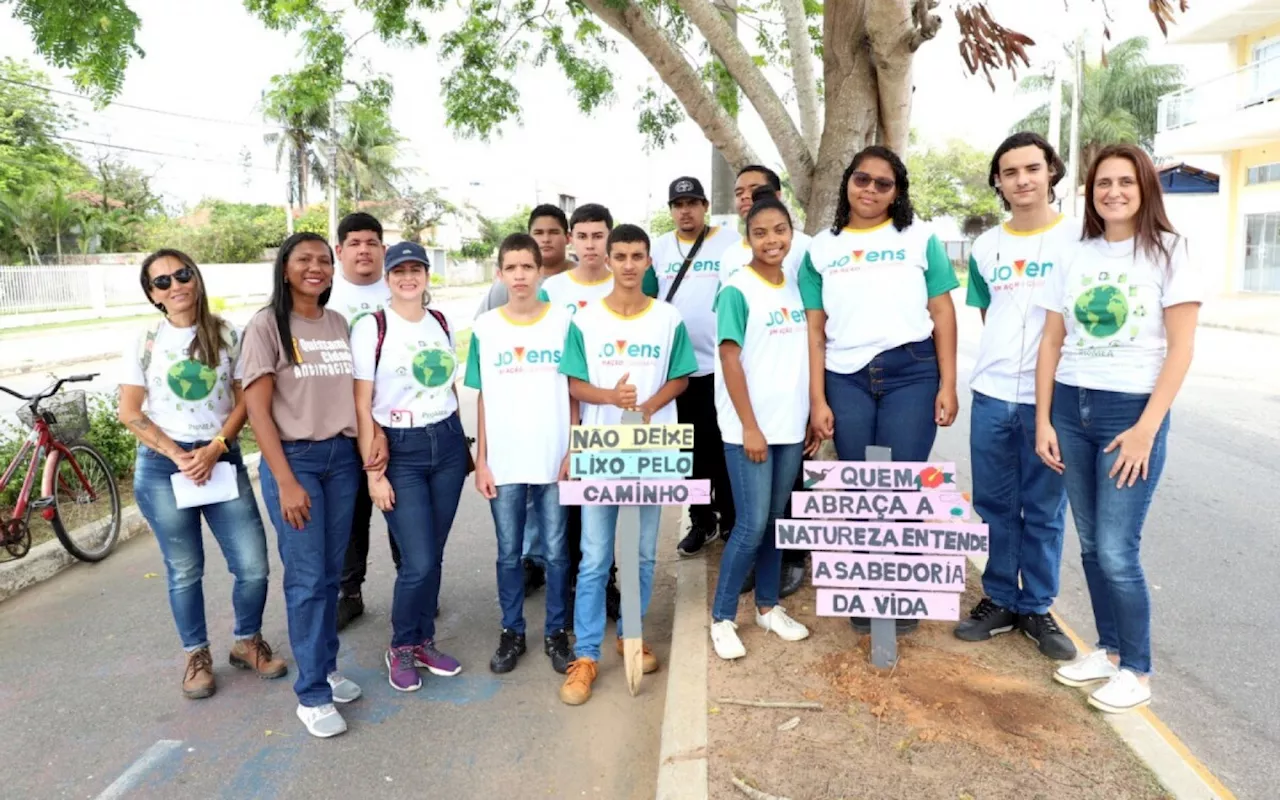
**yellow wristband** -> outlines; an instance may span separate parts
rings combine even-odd
[[[214,437],[213,441],[220,443],[224,452],[224,453],[229,452],[229,447],[226,440],[225,436],[219,435]]]

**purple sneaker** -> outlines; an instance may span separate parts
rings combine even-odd
[[[416,666],[425,668],[434,675],[445,677],[455,676],[461,672],[462,666],[455,658],[440,651],[436,648],[432,639],[426,639],[423,643],[413,648],[413,656],[415,660]]]
[[[388,670],[388,680],[393,689],[404,692],[416,691],[421,688],[421,680],[415,665],[415,648],[411,646],[391,647],[386,653],[385,660]]]

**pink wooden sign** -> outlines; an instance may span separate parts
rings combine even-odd
[[[851,588],[901,589],[962,592],[965,588],[965,556],[935,556],[858,553],[814,552],[812,556],[812,582],[814,586]]]
[[[951,593],[818,588],[816,602],[817,614],[821,616],[863,617],[874,618],[946,620],[955,621],[960,620],[960,595]]]
[[[898,491],[953,490],[957,489],[955,464],[950,462],[819,462],[806,461],[803,465],[804,489]]]
[[[971,515],[971,505],[960,492],[842,492],[792,492],[792,512],[795,517],[849,520],[925,520],[951,521],[968,520]]]
[[[710,480],[624,480],[620,481],[559,481],[559,497],[561,505],[696,505],[710,503]]]
[[[902,552],[918,554],[986,554],[989,546],[988,526],[984,524],[956,523],[858,522],[780,519],[775,522],[775,545],[781,549]]]

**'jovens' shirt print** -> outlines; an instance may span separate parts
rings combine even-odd
[[[740,247],[741,238],[734,229],[722,227],[711,227],[671,302],[679,312],[685,324],[697,358],[697,376],[710,375],[714,371],[716,326],[714,306],[722,275],[723,262],[733,249]],[[673,231],[655,239],[652,248],[653,269],[656,276],[656,298],[664,300],[694,243],[681,237]]]

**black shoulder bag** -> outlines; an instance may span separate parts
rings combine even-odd
[[[684,279],[689,269],[701,247],[711,227],[704,225],[702,232],[698,235],[672,283],[666,295],[665,301],[669,303]],[[677,242],[679,241],[677,233]]]

